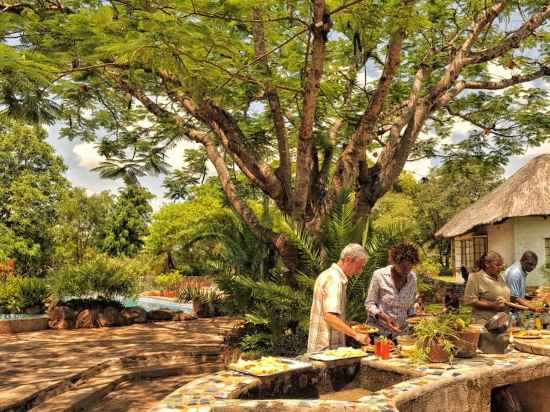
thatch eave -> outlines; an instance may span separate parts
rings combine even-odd
[[[550,154],[543,154],[531,160],[502,184],[470,206],[458,213],[436,233],[437,237],[451,238],[467,233],[477,226],[484,225],[496,224],[508,218],[534,216],[550,217]]]

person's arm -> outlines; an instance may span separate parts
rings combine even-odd
[[[341,319],[340,315],[336,313],[326,312],[324,315],[324,319],[331,328],[343,333],[346,335],[351,337],[360,343],[364,345],[370,344],[370,339],[368,334],[360,334],[355,331]]]
[[[494,302],[484,299],[479,297],[480,291],[479,292],[478,276],[470,276],[464,292],[464,303],[473,307],[480,310],[492,311],[499,312],[506,311],[507,307],[504,303]]]
[[[517,297],[515,296],[511,296],[511,302],[516,303],[527,307],[532,311],[541,313],[546,311],[546,309],[542,307],[540,307],[532,306],[530,301],[526,299]]]
[[[323,302],[323,317],[329,326],[330,327],[349,336],[363,344],[369,344],[370,340],[368,335],[358,334],[348,325],[342,320],[340,311],[342,310],[342,305],[341,298],[344,286],[343,286],[342,282],[333,278],[329,278],[328,282],[325,285],[324,292],[325,296]]]

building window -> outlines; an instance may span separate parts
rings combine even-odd
[[[545,238],[545,264],[546,268],[550,269],[550,238]]]
[[[470,239],[461,240],[457,242],[456,252],[457,260],[461,260],[457,264],[458,268],[465,266],[468,270],[470,272],[477,270],[477,261],[483,254],[487,252],[488,246],[487,236],[476,236]]]

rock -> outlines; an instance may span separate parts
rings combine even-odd
[[[117,308],[111,306],[107,306],[98,313],[98,322],[101,327],[110,327],[122,325],[124,320],[120,312]]]
[[[159,310],[155,310],[147,312],[147,319],[151,321],[168,321],[173,319],[174,315],[174,311],[162,309],[157,309]]]
[[[123,319],[125,324],[141,323],[145,323],[147,320],[147,313],[144,308],[137,306],[125,308],[121,311],[121,315]]]
[[[218,304],[214,303],[204,302],[198,299],[193,299],[192,303],[193,305],[193,314],[199,318],[205,318],[218,316],[222,315]]]
[[[99,311],[95,309],[84,309],[77,314],[75,325],[76,328],[95,328],[100,327],[99,318]]]
[[[185,312],[176,312],[176,314],[174,316],[173,320],[178,321],[184,321],[193,320],[197,319],[197,317],[191,313]]]
[[[55,329],[70,329],[74,328],[75,324],[75,320],[76,314],[70,307],[59,305],[61,306],[56,306],[48,313],[49,319],[48,323],[50,328]]]

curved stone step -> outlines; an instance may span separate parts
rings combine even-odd
[[[89,393],[98,392],[92,399],[98,399],[111,391],[120,382],[134,378],[149,377],[172,376],[176,374],[195,373],[200,369],[200,364],[219,364],[222,368],[223,346],[206,345],[201,347],[186,348],[177,352],[163,352],[129,356],[128,357],[111,359],[68,377],[61,382],[36,388],[32,394],[0,408],[0,412],[19,412],[31,410],[51,411],[54,406],[54,400],[61,401],[66,393],[69,400],[74,392],[76,398],[81,397],[77,393],[82,390],[81,395],[85,400]],[[81,388],[97,388],[90,392]]]
[[[223,366],[218,362],[212,362],[210,363],[198,363],[194,365],[187,363],[177,363],[153,367],[122,368],[115,366],[105,370],[98,375],[90,379],[79,384],[57,396],[51,398],[34,408],[30,409],[31,412],[73,412],[85,410],[95,404],[108,394],[114,391],[118,385],[122,382],[146,378],[156,378],[187,374],[195,375],[215,372]]]

